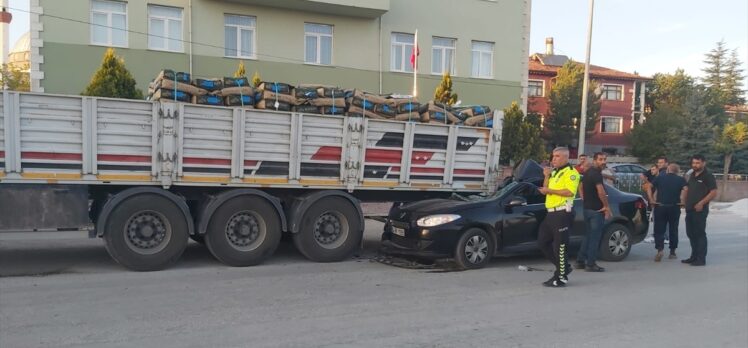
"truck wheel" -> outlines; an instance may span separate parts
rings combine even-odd
[[[152,193],[145,193],[135,195],[126,199],[113,208],[106,222],[103,235],[106,249],[112,258],[125,267],[137,271],[152,271],[164,269],[179,259],[186,247],[189,233],[187,219],[180,208],[168,198]]]
[[[493,241],[484,230],[477,228],[470,228],[461,237],[457,244],[455,252],[455,260],[458,266],[463,269],[478,269],[483,267],[492,259],[494,248]]]
[[[600,245],[599,254],[601,259],[607,261],[621,261],[627,257],[631,249],[631,233],[628,227],[615,223],[608,226],[605,230],[602,236]]]
[[[209,221],[205,238],[206,245],[215,258],[225,264],[238,267],[255,265],[260,263],[272,255],[278,247],[282,235],[280,218],[272,204],[260,197],[248,195],[233,198],[223,203],[213,214]]]
[[[320,199],[304,212],[301,222],[299,232],[293,235],[294,244],[301,253],[310,260],[317,262],[334,262],[346,259],[359,247],[363,236],[363,227],[359,224],[360,218],[357,209],[350,201],[342,197],[334,196],[329,196]]]

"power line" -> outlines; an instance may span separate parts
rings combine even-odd
[[[190,44],[223,50],[225,51],[227,47],[206,43],[181,39],[177,39],[165,36],[152,34],[135,30],[118,28],[111,26],[93,23],[88,21],[72,18],[36,12],[17,8],[7,7],[8,9],[16,11],[29,13],[70,22],[117,30],[135,34],[181,42],[184,44]],[[302,59],[265,54],[255,53],[258,57],[273,58],[290,62],[302,64],[307,63]],[[489,83],[478,81],[462,81],[461,83],[473,85],[496,86],[521,88],[521,86],[512,85],[499,82],[495,83]],[[375,70],[371,70],[349,66],[339,65],[333,65],[333,67],[337,67],[349,69],[357,71],[368,72],[378,72]],[[431,75],[419,75],[419,78],[423,78],[431,80],[441,80],[441,76]]]

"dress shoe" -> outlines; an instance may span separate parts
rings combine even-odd
[[[605,268],[601,267],[596,264],[592,264],[594,265],[587,265],[585,271],[588,272],[605,272]]]
[[[682,263],[686,264],[690,264],[694,262],[694,258],[693,257],[689,257],[689,258],[681,260]]]
[[[705,266],[706,264],[704,260],[695,260],[689,264],[692,266]]]

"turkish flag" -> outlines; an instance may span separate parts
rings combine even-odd
[[[411,65],[414,67],[416,66],[416,62],[417,58],[420,54],[420,50],[417,44],[415,44],[413,49],[412,50],[410,58]]]

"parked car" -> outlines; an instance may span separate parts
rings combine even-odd
[[[503,252],[525,252],[537,248],[536,243],[539,225],[547,213],[544,203],[545,196],[539,193],[538,187],[542,182],[542,169],[535,161],[525,161],[514,171],[519,174],[507,182],[495,194],[485,197],[463,197],[455,195],[453,199],[434,199],[393,206],[385,223],[381,251],[387,254],[412,256],[423,259],[453,258],[459,266],[465,269],[472,269],[484,267],[493,256]],[[600,246],[600,258],[609,261],[619,261],[626,258],[634,244],[643,240],[647,234],[648,222],[646,201],[639,195],[622,192],[606,184],[613,217],[605,222],[603,235]],[[575,219],[570,238],[571,247],[578,246],[585,231],[581,199],[576,199],[574,206]]]
[[[641,175],[647,172],[649,170],[642,166],[635,164],[622,163],[620,164],[608,164],[608,167],[614,172],[616,179],[615,185],[617,189],[627,192],[641,192],[641,186],[642,182]]]

